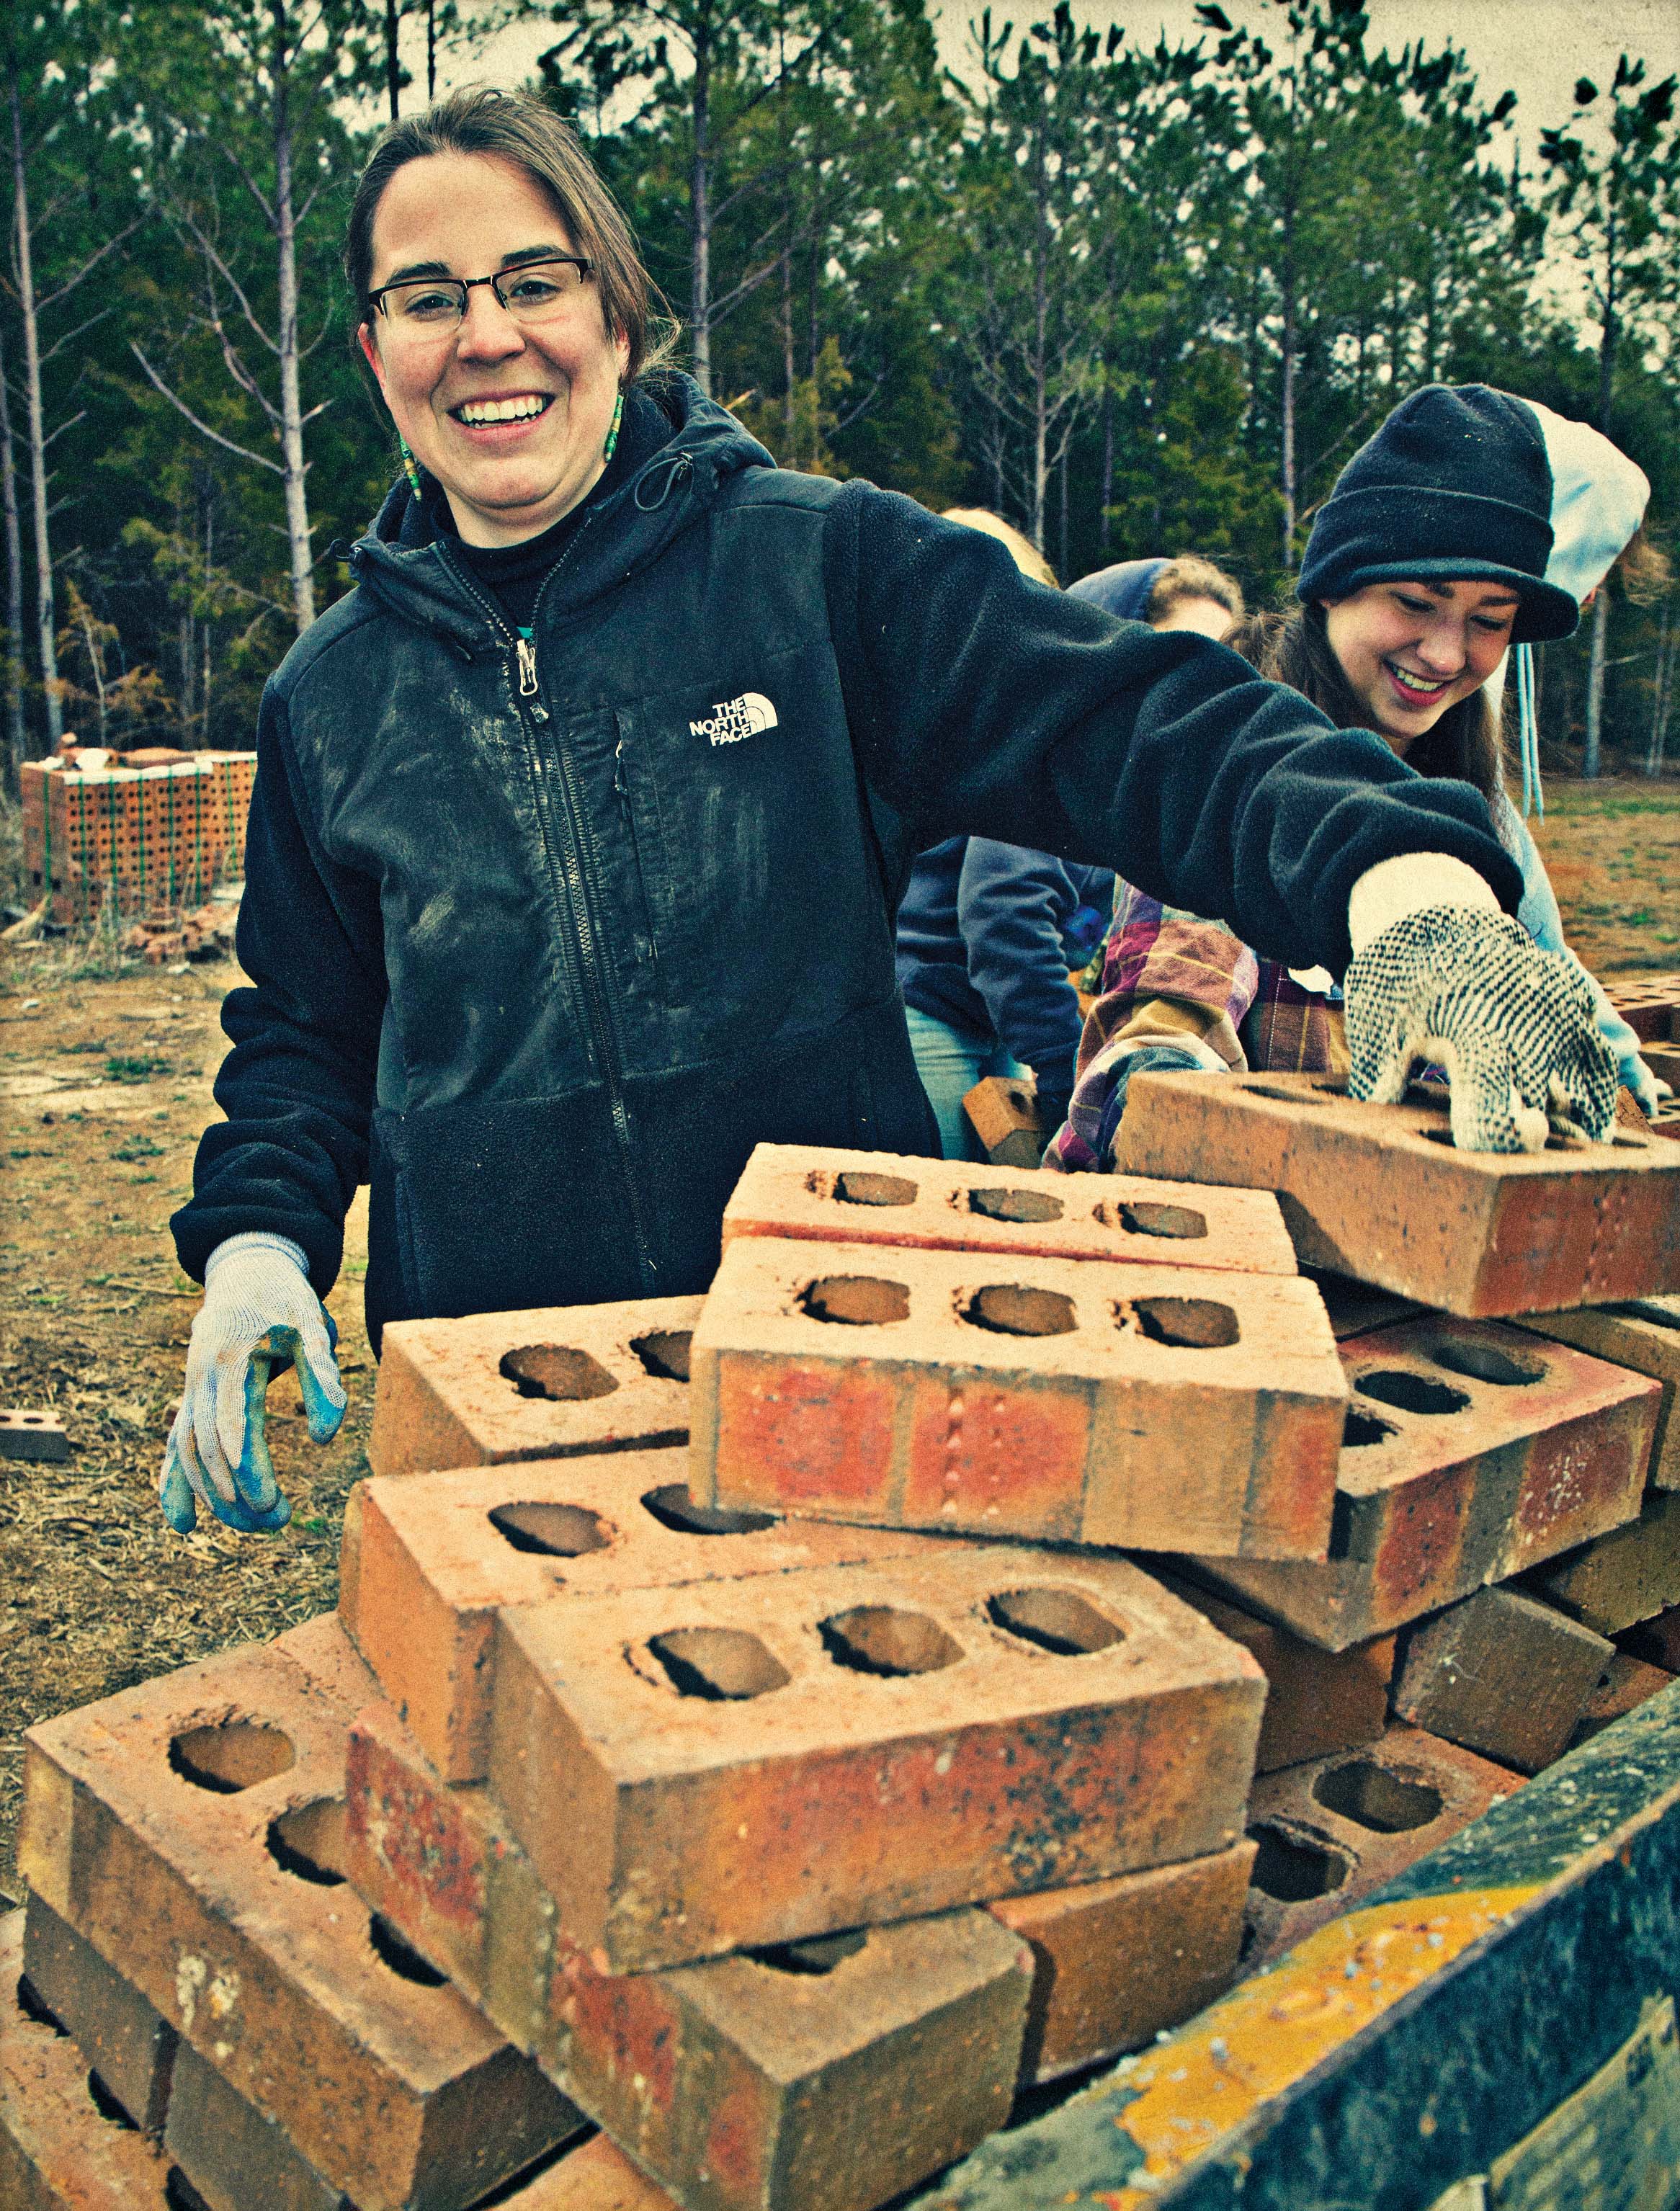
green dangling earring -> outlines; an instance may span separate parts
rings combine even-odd
[[[415,497],[420,498],[422,489],[419,465],[405,439],[399,432],[397,437],[399,451],[405,476]]]
[[[612,421],[603,447],[603,460],[610,464],[615,452],[620,433],[624,410],[624,395],[622,386],[618,391]]]

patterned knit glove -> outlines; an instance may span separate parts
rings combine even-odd
[[[272,1531],[288,1522],[291,1509],[278,1490],[264,1438],[265,1394],[276,1367],[295,1360],[311,1438],[324,1444],[337,1434],[347,1402],[335,1360],[336,1328],[308,1282],[304,1252],[287,1239],[264,1233],[245,1233],[225,1240],[212,1254],[205,1269],[205,1298],[191,1329],[182,1402],[169,1437],[159,1489],[164,1517],[178,1533],[189,1534],[197,1524],[198,1503],[241,1532]]]
[[[1615,1057],[1598,1031],[1595,1007],[1584,975],[1566,954],[1541,951],[1516,921],[1504,915],[1456,906],[1435,906],[1407,914],[1381,931],[1354,960],[1346,977],[1346,1025],[1351,1062],[1349,1095],[1387,1103],[1400,1100],[1412,1065],[1433,1061],[1448,1074],[1452,1137],[1459,1148],[1500,1153],[1540,1150],[1550,1129],[1603,1142],[1613,1120],[1617,1078]]]

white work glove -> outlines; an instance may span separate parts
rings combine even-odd
[[[178,1533],[189,1533],[196,1527],[197,1503],[240,1532],[272,1531],[286,1524],[291,1509],[278,1490],[264,1438],[265,1394],[276,1366],[288,1359],[295,1360],[311,1438],[319,1445],[331,1441],[341,1424],[347,1401],[334,1358],[337,1329],[308,1281],[305,1253],[287,1238],[253,1232],[227,1239],[211,1255],[205,1269],[205,1298],[191,1329],[182,1401],[169,1438],[159,1487],[163,1516]]]

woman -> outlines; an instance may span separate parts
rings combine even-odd
[[[274,1527],[287,1517],[261,1442],[264,1361],[296,1354],[315,1437],[330,1434],[343,1403],[319,1299],[338,1271],[343,1215],[358,1182],[370,1180],[368,1321],[560,1304],[701,1290],[716,1266],[722,1204],[760,1139],[927,1151],[934,1139],[894,978],[892,912],[913,854],[951,834],[1005,837],[1128,873],[1307,961],[1353,962],[1349,1004],[1370,1026],[1378,1084],[1438,1021],[1432,975],[1453,980],[1463,1019],[1508,1039],[1513,1075],[1463,1093],[1467,1140],[1513,1145],[1512,1078],[1531,1108],[1588,1025],[1572,992],[1536,966],[1508,972],[1519,876],[1468,786],[1418,780],[1368,734],[1342,731],[1206,640],[1127,625],[1024,582],[1000,547],[889,493],[786,473],[687,379],[649,373],[646,280],[622,219],[568,131],[535,100],[471,92],[387,129],[357,189],[345,254],[364,349],[412,469],[352,556],[355,585],[297,642],[264,693],[238,951],[251,986],[229,995],[218,1103],[174,1230],[182,1265],[206,1282],[161,1489],[177,1528],[203,1503],[238,1525]],[[1613,1093],[1592,1066],[1573,1068],[1580,1112],[1607,1126]]]
[[[1070,596],[1084,599],[1120,619],[1141,620],[1155,628],[1189,629],[1216,640],[1224,639],[1233,625],[1242,619],[1246,609],[1240,586],[1210,560],[1192,554],[1170,558],[1149,558],[1118,563],[1088,575],[1070,588]]]
[[[1558,908],[1537,847],[1503,791],[1498,681],[1508,645],[1568,633],[1585,598],[1637,526],[1649,490],[1643,476],[1599,433],[1507,395],[1473,387],[1429,387],[1403,403],[1348,465],[1313,524],[1292,609],[1251,617],[1227,639],[1266,676],[1296,688],[1339,725],[1372,728],[1422,775],[1468,780],[1487,797],[1496,830],[1524,874],[1518,918],[1537,946],[1568,957]],[[1346,1075],[1349,1065],[1340,992],[1327,972],[1304,973],[1249,948],[1222,924],[1172,907],[1120,882],[1101,989],[1082,1038],[1078,1080],[1069,1115],[1046,1151],[1046,1164],[1077,1170],[1112,1165],[1129,1078],[1138,1070],[1276,1069]],[[1550,480],[1549,554],[1537,574],[1504,564],[1519,459],[1539,444]],[[1650,1112],[1659,1093],[1632,1033],[1582,970],[1621,1081]]]

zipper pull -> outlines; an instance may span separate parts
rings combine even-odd
[[[624,760],[624,741],[622,736],[617,742],[615,753],[615,767],[614,787],[616,795],[622,800],[627,800],[628,796]]]
[[[535,698],[538,690],[534,644],[531,639],[522,635],[517,639],[516,649],[519,674],[519,687],[520,696]]]

